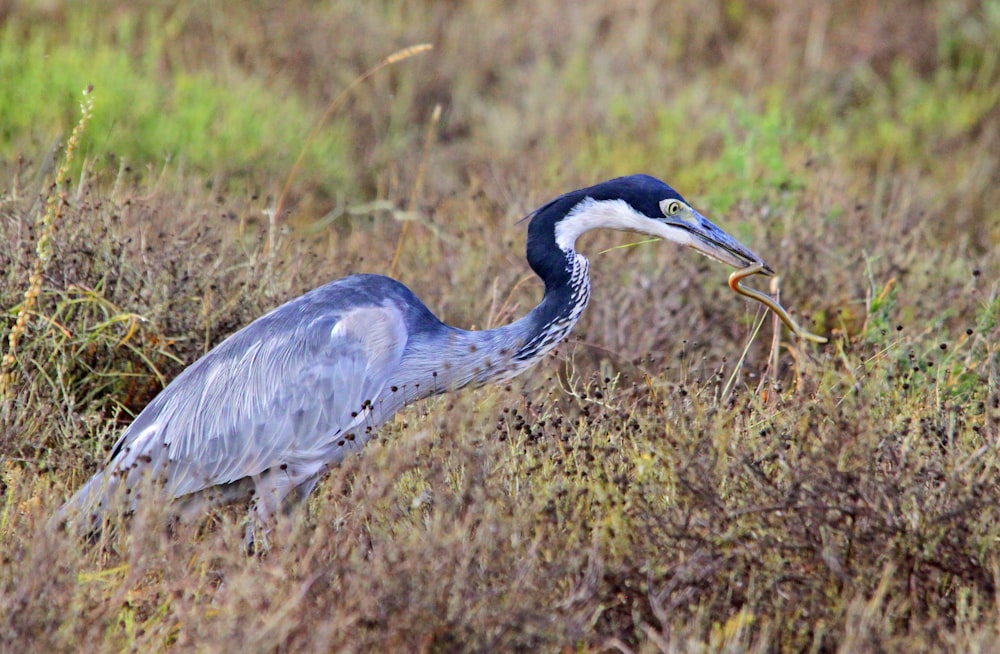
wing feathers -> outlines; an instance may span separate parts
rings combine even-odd
[[[281,321],[267,316],[235,334],[182,373],[136,419],[118,442],[104,475],[124,476],[129,487],[138,481],[138,472],[151,469],[170,495],[177,497],[219,484],[229,483],[293,461],[323,466],[340,458],[342,434],[367,421],[383,421],[387,414],[371,415],[393,370],[400,364],[408,336],[402,314],[389,300],[381,306],[360,306],[333,313],[297,315],[295,324],[289,325],[290,304],[282,308],[286,314]],[[367,440],[365,433],[357,433],[357,440]],[[350,450],[360,445],[351,441]]]

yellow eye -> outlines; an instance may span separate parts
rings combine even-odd
[[[661,204],[661,208],[665,216],[669,217],[678,214],[682,208],[682,203],[676,200],[664,200]]]

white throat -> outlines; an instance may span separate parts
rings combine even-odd
[[[579,236],[592,229],[605,228],[642,233],[666,239],[684,245],[691,245],[694,241],[688,232],[675,228],[635,211],[628,203],[621,199],[598,201],[588,197],[578,203],[555,227],[555,240],[559,248],[565,251],[572,251]]]

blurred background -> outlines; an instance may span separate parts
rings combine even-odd
[[[426,651],[558,648],[683,651],[690,642],[732,651],[846,651],[972,649],[996,642],[997,434],[1000,430],[1000,298],[1000,0],[951,0],[401,1],[73,2],[0,0],[0,341],[16,360],[9,400],[0,410],[4,559],[0,588],[0,635],[12,648],[102,645],[106,649],[346,649],[424,643]],[[761,311],[727,290],[724,267],[666,244],[616,248],[634,237],[590,233],[577,245],[592,260],[593,300],[568,345],[512,386],[440,401],[388,427],[391,442],[326,481],[307,536],[261,563],[223,554],[239,519],[225,516],[190,541],[146,537],[147,558],[120,535],[85,553],[40,534],[42,517],[97,467],[124,424],[185,366],[249,320],[308,288],[353,272],[386,272],[406,283],[445,321],[467,328],[493,327],[525,313],[541,294],[523,258],[523,215],[562,192],[638,171],[663,178],[704,214],[764,257],[782,276],[782,298],[807,328],[832,337],[824,349],[784,342],[776,369],[767,370],[771,341],[750,335]],[[52,187],[89,86],[94,108],[60,189]],[[279,627],[261,594],[298,611]],[[30,319],[17,347],[7,345],[21,314]],[[767,401],[756,391],[766,369],[774,392]],[[391,57],[421,43],[433,49]],[[329,628],[317,641],[317,614]]]
[[[424,210],[472,187],[517,215],[557,191],[640,169],[663,177],[723,217],[740,202],[754,204],[837,183],[843,209],[872,199],[873,187],[892,176],[920,175],[929,197],[921,199],[934,212],[963,197],[948,223],[969,233],[970,245],[984,250],[993,233],[984,215],[996,204],[992,158],[996,137],[998,8],[994,2],[786,2],[739,0],[701,2],[549,3],[468,2],[170,3],[3,2],[0,71],[4,80],[0,145],[5,161],[23,157],[34,166],[77,119],[80,89],[93,84],[98,100],[84,151],[96,160],[93,174],[116,175],[120,159],[137,179],[170,168],[192,171],[220,192],[275,196],[303,147],[307,154],[294,185],[298,221],[316,220],[343,199],[408,196],[425,155]],[[306,138],[328,106],[358,76],[400,48],[430,43],[433,51],[389,67],[351,91],[310,142]],[[851,172],[832,180],[831,168]]]
[[[317,258],[289,257],[283,270],[300,275],[294,291],[354,271],[393,272],[448,319],[478,327],[495,325],[503,295],[530,304],[536,289],[512,290],[525,273],[519,218],[556,194],[621,174],[647,172],[667,181],[704,213],[762,253],[772,266],[788,273],[786,296],[821,330],[859,331],[865,319],[860,300],[921,267],[938,275],[945,265],[967,285],[975,268],[995,278],[997,258],[988,256],[999,239],[1000,4],[989,1],[896,2],[723,0],[706,2],[471,2],[117,3],[3,2],[0,42],[0,155],[15,195],[36,195],[78,113],[81,89],[94,85],[95,109],[73,171],[121,196],[170,186],[189,198],[212,198],[220,208],[198,218],[199,229],[242,239],[249,251],[302,243]],[[713,320],[695,307],[719,305],[719,279],[702,286],[706,263],[647,246],[595,257],[596,298],[584,331],[626,360],[670,345],[654,335],[615,334],[618,310],[634,298],[620,288],[654,289],[634,300],[657,305],[657,314],[690,306],[688,331]],[[156,241],[156,230],[180,231],[191,222],[183,211],[165,209],[140,228],[145,242]],[[433,50],[387,66],[356,86],[351,83],[399,49],[427,43]],[[584,250],[596,252],[623,240],[598,234]],[[913,303],[927,302],[923,280],[914,289]],[[655,270],[678,265],[677,274]]]

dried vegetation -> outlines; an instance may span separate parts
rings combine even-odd
[[[0,132],[0,335],[11,375],[0,416],[0,651],[994,651],[997,643],[1000,518],[1000,296],[1000,89],[1000,4],[994,2],[796,3],[791,1],[579,3],[251,3],[241,10],[108,1],[82,8],[1,2],[0,70],[12,89],[35,98],[32,121],[7,93],[0,104],[8,128]],[[328,279],[358,271],[388,272],[399,249],[395,273],[448,322],[485,329],[522,313],[541,293],[523,262],[520,217],[554,193],[633,171],[660,175],[781,270],[783,299],[810,328],[832,336],[829,346],[783,341],[776,369],[768,369],[770,320],[754,338],[755,309],[729,292],[720,266],[663,244],[602,251],[624,241],[620,235],[589,235],[580,246],[593,257],[594,299],[576,334],[550,360],[511,384],[433,399],[404,413],[359,457],[332,472],[280,542],[263,558],[241,553],[241,510],[220,510],[200,524],[170,529],[149,506],[86,548],[50,527],[47,516],[96,468],[122,426],[182,367],[262,311]],[[315,142],[276,143],[256,133],[315,123],[352,79],[397,49],[427,41],[434,51],[388,67],[351,93]],[[45,153],[55,135],[71,130],[85,86],[94,83],[94,114],[64,185],[51,181],[66,152]],[[82,69],[66,88],[20,58],[44,55],[69,67],[83,49],[115,72]],[[269,217],[298,151],[319,147],[291,183],[281,216]],[[160,95],[156,113],[125,92],[129,87]],[[45,221],[48,197],[61,203],[57,221]],[[263,93],[236,103],[219,100],[235,93]],[[40,260],[40,285],[26,302]]]

